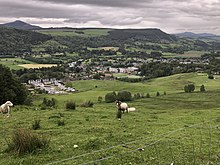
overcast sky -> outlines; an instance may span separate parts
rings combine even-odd
[[[14,21],[19,19],[28,23],[44,27],[61,27],[65,26],[74,27],[99,27],[122,28],[159,28],[168,33],[175,33],[187,31],[198,33],[208,32],[220,35],[220,0],[146,0],[0,0],[0,23],[4,23]]]

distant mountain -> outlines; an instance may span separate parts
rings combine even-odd
[[[35,26],[24,22],[19,20],[16,20],[16,21],[8,23],[2,24],[0,26],[8,27],[13,28],[25,30],[34,30],[43,29],[39,26]]]
[[[109,32],[109,36],[113,39],[126,40],[130,39],[135,40],[133,39],[137,40],[152,41],[161,42],[165,41],[163,42],[169,41],[167,42],[177,41],[177,39],[175,35],[171,35],[166,33],[159,29],[155,29],[157,28],[153,29],[115,29]]]
[[[175,34],[176,36],[183,37],[197,38],[206,37],[213,37],[218,36],[210,33],[196,33],[188,32],[184,32],[182,33]]]

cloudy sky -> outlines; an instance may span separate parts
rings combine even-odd
[[[198,33],[208,32],[220,35],[220,0],[145,0],[25,0],[0,0],[0,23],[4,23],[14,21],[18,19],[29,23],[43,27],[61,27],[65,26],[74,27],[99,27],[122,28],[159,28],[168,33],[175,33],[187,31]]]

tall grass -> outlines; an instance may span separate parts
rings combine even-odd
[[[35,153],[35,152],[43,149],[49,146],[50,139],[47,137],[41,137],[38,135],[34,134],[29,130],[27,129],[17,128],[13,133],[11,140],[6,140],[8,147],[6,150],[6,152],[13,152],[17,155],[22,155],[28,153]]]

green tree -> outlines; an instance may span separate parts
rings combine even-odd
[[[119,91],[118,94],[117,98],[119,99],[117,100],[124,101],[130,101],[132,98],[132,96],[130,92],[128,91]],[[139,95],[140,95],[140,94],[139,93]]]
[[[112,93],[107,93],[105,96],[105,102],[109,103],[113,102],[117,100],[117,96],[115,92],[110,92]]]
[[[28,92],[25,86],[18,81],[12,74],[8,68],[2,65],[0,65],[0,92],[1,90],[0,99],[0,103],[3,103],[9,100],[13,103],[16,104],[24,104],[25,101],[28,95]]]
[[[194,91],[195,89],[195,85],[193,84],[189,84],[184,86],[184,90],[186,93],[190,93]]]

